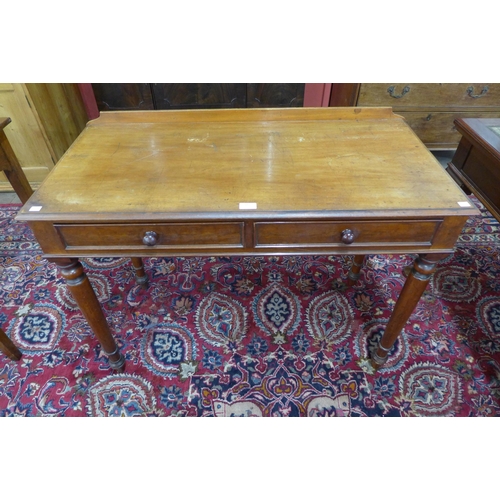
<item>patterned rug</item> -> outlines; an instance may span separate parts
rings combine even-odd
[[[124,374],[113,374],[102,351],[53,265],[46,262],[28,227],[13,220],[20,205],[0,205],[0,325],[24,353],[20,362],[13,362],[0,353],[0,416],[500,416],[500,225],[474,197],[482,216],[468,220],[454,254],[442,262],[391,354],[389,362],[374,375],[368,368],[368,356],[384,329],[405,279],[403,269],[412,262],[413,255],[368,256],[360,282],[350,289],[344,286],[351,261],[346,257],[318,257],[158,258],[144,259],[150,281],[147,292],[135,284],[132,267],[128,259],[86,259],[82,260],[127,363]]]

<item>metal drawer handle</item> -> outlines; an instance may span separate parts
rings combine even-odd
[[[147,231],[144,236],[142,241],[145,245],[149,246],[153,246],[157,244],[158,240],[158,235],[156,232],[152,231]]]
[[[352,230],[348,229],[346,229],[341,232],[341,241],[346,244],[350,244],[354,242],[355,236]]]
[[[488,86],[483,87],[483,88],[480,94],[473,94],[474,88],[475,87],[471,86],[467,88],[467,93],[470,97],[475,99],[483,96],[488,92],[489,88]]]
[[[403,97],[405,95],[410,91],[410,87],[409,86],[405,86],[403,89],[401,94],[399,95],[395,94],[395,86],[390,86],[387,90],[391,97],[398,99]]]

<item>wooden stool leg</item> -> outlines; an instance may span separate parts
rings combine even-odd
[[[348,286],[352,286],[359,280],[360,274],[361,269],[365,259],[365,255],[356,255],[353,257],[353,261],[351,269],[348,274],[348,278],[347,283]]]
[[[148,282],[148,277],[145,272],[143,263],[142,258],[138,257],[132,257],[131,260],[135,271],[135,275],[136,281],[142,288],[147,288]]]
[[[440,254],[418,255],[415,261],[412,269],[399,296],[388,324],[375,352],[372,355],[371,365],[376,369],[383,365],[387,361],[388,354],[416,306],[422,295],[432,274],[434,273],[437,263],[447,255]]]
[[[55,263],[59,268],[62,275],[66,280],[66,282],[72,295],[108,357],[111,368],[118,371],[122,371],[125,364],[125,360],[118,347],[111,333],[100,304],[80,262],[77,259],[72,258],[68,259],[50,259],[50,261]]]
[[[33,193],[33,191],[27,179],[7,138],[3,129],[0,132],[0,169],[4,171],[5,175],[23,204],[26,202]]]
[[[18,361],[22,355],[20,351],[0,327],[0,349],[6,356],[15,361]]]

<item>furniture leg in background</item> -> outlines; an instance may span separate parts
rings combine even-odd
[[[12,120],[9,118],[0,118],[0,171],[4,171],[8,180],[12,186],[17,195],[24,204],[33,193],[32,189],[6,136],[4,129]],[[18,361],[21,357],[21,353],[18,349],[0,327],[0,350],[8,357],[13,360]]]
[[[22,354],[19,350],[0,327],[0,349],[6,356],[12,360],[17,361],[21,358]]]
[[[0,171],[4,171],[5,175],[23,204],[26,202],[33,193],[32,189],[5,134],[4,129],[12,120],[9,118],[0,118]]]
[[[365,255],[355,255],[353,258],[351,270],[349,271],[347,285],[352,286],[358,281],[360,276],[360,272],[364,262]]]
[[[131,260],[135,271],[135,275],[136,281],[143,289],[147,288],[148,282],[148,277],[145,272],[143,263],[142,258],[138,257],[132,257]]]

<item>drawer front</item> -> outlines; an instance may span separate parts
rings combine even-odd
[[[299,246],[303,248],[328,247],[360,247],[381,244],[390,244],[396,246],[406,245],[431,246],[433,238],[442,220],[402,221],[380,221],[322,222],[257,222],[254,227],[256,248],[273,247],[286,247]],[[346,235],[348,239],[350,233],[352,242],[345,242]]]
[[[424,144],[430,148],[447,148],[452,149],[456,148],[461,138],[461,134],[456,129],[454,122],[455,119],[460,117],[465,118],[469,117],[474,118],[491,118],[500,117],[500,110],[497,112],[443,112],[421,111],[417,112],[407,111],[397,113],[405,118],[407,122]]]
[[[396,111],[400,108],[404,109],[414,107],[426,108],[433,107],[467,108],[496,107],[500,107],[500,84],[468,83],[433,84],[417,83],[419,84],[410,83],[388,84],[361,84],[357,106],[391,106]]]
[[[162,249],[179,249],[243,248],[243,222],[222,222],[220,223],[172,223],[150,224],[108,224],[96,225],[74,224],[61,224],[55,226],[66,248],[71,250],[82,249],[138,249],[143,250],[149,248]]]

